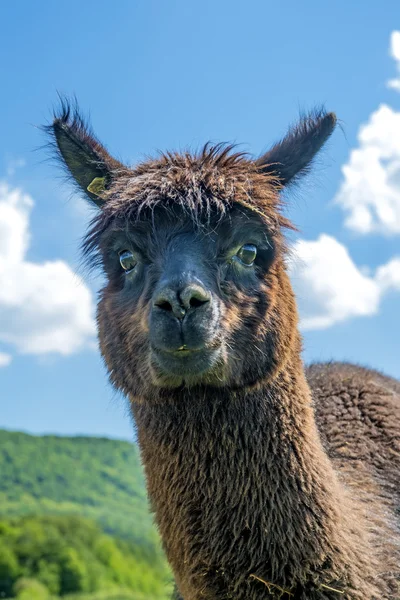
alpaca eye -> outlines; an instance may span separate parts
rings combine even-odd
[[[125,250],[121,252],[120,251],[119,256],[120,264],[124,271],[127,273],[131,272],[135,267],[137,263],[137,261],[134,257],[133,252],[129,250]]]
[[[253,266],[254,262],[257,255],[257,247],[252,244],[244,244],[237,253],[237,257],[240,261],[242,263],[247,266]]]

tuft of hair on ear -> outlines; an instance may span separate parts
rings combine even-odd
[[[322,107],[302,116],[297,124],[290,128],[285,137],[254,162],[261,172],[274,175],[282,187],[294,183],[301,177],[309,172],[315,157],[335,129],[337,121],[336,115],[332,112],[327,112]]]
[[[127,169],[124,165],[112,157],[95,136],[89,124],[81,115],[76,98],[70,100],[66,97],[59,95],[59,105],[53,112],[53,122],[42,129],[51,137],[50,145],[55,151],[56,157],[79,190],[84,192],[99,208],[104,204],[103,195],[110,185],[113,178],[119,171]]]

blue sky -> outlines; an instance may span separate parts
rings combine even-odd
[[[299,299],[306,361],[331,359],[356,361],[400,378],[400,32],[400,7],[397,1],[360,3],[336,2],[332,6],[316,1],[297,2],[171,1],[68,2],[67,6],[44,0],[37,4],[23,0],[3,6],[0,51],[4,58],[1,72],[0,209],[0,426],[33,432],[84,433],[132,439],[133,431],[124,401],[111,390],[96,348],[92,315],[99,279],[86,277],[79,267],[78,244],[91,214],[84,201],[63,184],[59,171],[47,161],[42,132],[34,126],[48,122],[57,91],[76,95],[100,139],[121,159],[132,163],[157,149],[195,147],[208,140],[241,142],[245,150],[258,154],[285,133],[300,111],[321,103],[338,114],[342,127],[334,135],[311,177],[288,197],[288,212],[301,231],[292,239],[298,260],[290,268]]]

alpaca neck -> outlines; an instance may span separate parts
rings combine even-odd
[[[188,599],[225,597],[254,599],[277,597],[285,590],[302,599],[299,590],[306,590],[310,598],[338,598],[338,591],[349,585],[356,589],[361,587],[357,570],[368,568],[359,554],[356,538],[361,535],[351,518],[351,510],[320,442],[315,423],[310,394],[299,358],[295,358],[274,380],[256,389],[236,391],[222,390],[178,391],[168,404],[150,405],[132,402],[151,502],[167,554],[183,597]],[[354,592],[350,598],[374,598]],[[349,565],[353,561],[358,564],[354,572]]]

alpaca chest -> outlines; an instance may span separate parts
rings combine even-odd
[[[289,574],[291,568],[288,554],[294,534],[291,519],[286,519],[289,490],[284,478],[282,484],[282,467],[277,459],[270,464],[264,459],[265,444],[255,448],[237,435],[227,436],[225,431],[224,444],[216,437],[210,445],[200,438],[190,444],[196,446],[190,457],[188,447],[172,452],[167,448],[152,457],[150,463],[157,461],[157,470],[152,470],[148,482],[148,490],[168,559],[173,569],[179,587],[185,600],[231,598],[237,600],[271,598],[272,585],[266,586],[264,582],[282,581],[282,565],[287,564]],[[277,552],[283,564],[274,564]],[[302,564],[307,565],[307,557],[302,554]],[[274,590],[284,589],[278,585]],[[148,454],[145,464],[151,459]]]

